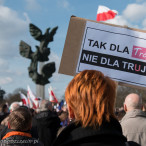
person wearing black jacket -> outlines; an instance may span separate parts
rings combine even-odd
[[[60,122],[61,122],[59,118],[56,113],[55,114],[52,110],[52,105],[50,101],[46,100],[42,100],[41,104],[40,105],[40,112],[37,114],[36,114],[34,118],[33,125],[37,125],[38,134],[40,141],[42,141],[45,146],[51,146],[53,142],[56,138],[58,129],[60,128]]]
[[[8,108],[7,104],[4,104],[4,103],[0,105],[0,125],[2,121],[9,115]]]
[[[0,142],[0,146],[21,146],[19,145],[26,146],[43,146],[43,144],[37,139],[33,138],[31,134],[28,132],[31,128],[32,117],[29,110],[21,107],[10,113],[8,120],[8,130],[7,128],[4,135],[2,135]]]
[[[122,131],[121,127],[119,123],[116,119],[112,118],[111,117],[110,122],[103,122],[101,126],[95,129],[92,129],[94,128],[88,126],[84,128],[82,126],[80,123],[76,124],[74,122],[72,123],[64,129],[58,137],[53,146],[99,146],[124,146],[125,142],[127,141],[125,137],[122,135]]]
[[[114,107],[116,95],[116,83],[108,77],[104,76],[104,74],[98,71],[90,70],[85,70],[76,75],[69,84],[66,89],[65,93],[65,97],[68,107],[69,113],[69,117],[72,122],[62,131],[54,142],[52,146],[130,146],[135,146],[132,144],[128,143],[126,138],[122,134],[122,129],[120,124],[116,118],[114,111]]]

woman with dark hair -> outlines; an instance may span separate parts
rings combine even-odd
[[[104,76],[104,74],[98,71],[90,70],[85,70],[76,75],[69,84],[65,92],[65,97],[68,107],[69,113],[69,117],[72,122],[60,133],[53,146],[126,146],[126,138],[122,134],[122,130],[120,125],[114,113],[114,107],[116,96],[116,83],[108,77]]]
[[[8,108],[7,104],[4,103],[0,105],[0,125],[2,121],[4,119],[9,115]]]

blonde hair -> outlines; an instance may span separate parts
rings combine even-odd
[[[67,88],[66,87],[65,98],[67,103],[73,111],[75,116],[76,123],[80,122],[81,123],[83,127],[89,126],[94,127],[100,126],[102,124],[103,120],[110,121],[110,117],[115,117],[114,112],[114,107],[116,95],[116,83],[108,77],[104,76],[104,74],[98,71],[92,70],[85,70],[76,75],[69,84]]]

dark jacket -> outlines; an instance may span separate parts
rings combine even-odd
[[[26,132],[21,132],[21,135],[17,134],[20,132],[14,130],[8,129],[7,130],[6,134],[0,142],[0,146],[21,146],[19,145],[24,146],[43,146],[43,144],[38,140],[34,138],[32,138],[31,134]],[[10,135],[8,134],[12,133],[12,135]],[[16,132],[15,134],[13,133]]]
[[[58,129],[60,128],[60,120],[56,114],[55,114],[51,111],[43,111],[39,113],[33,118],[36,120],[37,129],[38,129],[39,140],[46,146],[51,146],[52,143],[56,137]],[[35,126],[35,123],[34,124]]]
[[[30,131],[26,131],[32,135],[32,137],[38,139],[38,134],[37,127],[32,127]],[[4,138],[4,134],[5,136],[6,134],[9,130],[7,126],[4,126],[0,125],[2,126],[0,132],[0,138],[1,140],[3,136]]]
[[[103,122],[103,123],[99,128],[95,129],[94,129],[90,127],[83,128],[80,124],[76,125],[73,123],[66,127],[60,134],[55,141],[53,145],[54,146],[126,146],[125,144],[127,140],[126,139],[122,134],[122,130],[120,125],[118,121],[115,119],[113,118],[112,117],[110,122]]]

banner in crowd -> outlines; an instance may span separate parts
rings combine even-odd
[[[77,73],[85,69],[91,69],[98,70],[118,81],[123,81],[127,83],[131,83],[135,85],[144,86],[146,87],[146,33],[138,32],[139,31],[128,30],[124,28],[115,27],[107,25],[100,24],[87,21],[85,29],[84,38],[82,44],[78,63],[77,68]]]
[[[70,75],[74,75],[86,69],[91,70],[98,70],[102,72],[106,75],[119,82],[133,85],[142,87],[146,87],[146,31],[135,29],[104,23],[96,22],[76,17],[72,17],[70,21],[68,32],[63,53],[60,66],[59,72]],[[68,52],[72,52],[71,54]]]

